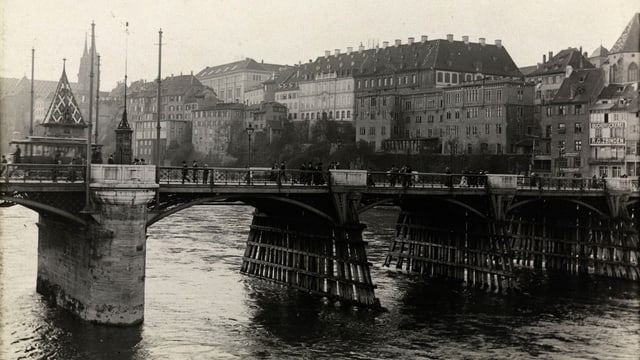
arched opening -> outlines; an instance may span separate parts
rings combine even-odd
[[[634,82],[638,81],[638,67],[637,63],[631,63],[628,68],[627,75],[627,82]]]

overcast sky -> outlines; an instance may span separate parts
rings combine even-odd
[[[431,39],[445,38],[452,33],[457,41],[467,34],[473,42],[484,36],[489,44],[500,38],[518,66],[534,65],[542,60],[542,54],[570,47],[583,47],[583,51],[592,52],[601,44],[609,50],[634,14],[640,11],[638,0],[612,0],[602,1],[580,0],[561,1],[479,0],[458,1],[408,0],[337,0],[313,1],[289,0],[249,1],[193,0],[0,0],[1,42],[0,77],[31,77],[31,47],[36,48],[35,79],[58,80],[62,69],[62,59],[67,58],[67,72],[70,81],[75,82],[86,33],[90,44],[91,21],[95,22],[96,44],[101,57],[101,91],[111,90],[124,76],[125,44],[125,22],[129,23],[128,50],[128,80],[156,79],[158,70],[158,29],[163,29],[162,76],[196,73],[206,67],[234,61],[247,57],[271,63],[292,64],[322,56],[324,51],[371,44],[400,39],[406,44],[408,37],[427,35]]]

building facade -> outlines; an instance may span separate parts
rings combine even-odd
[[[537,166],[535,171],[550,176],[578,176],[585,177],[590,174],[589,165],[589,134],[590,130],[589,113],[598,96],[604,87],[604,72],[600,69],[584,69],[567,72],[561,86],[552,100],[542,107],[541,122],[543,132],[540,142],[539,155],[536,155]]]
[[[259,63],[249,57],[240,61],[206,68],[199,72],[196,76],[204,85],[213,89],[221,101],[228,103],[246,103],[246,92],[259,86],[264,82],[274,77],[274,75],[285,69],[287,65],[269,64],[262,62]]]
[[[595,104],[590,108],[589,125],[589,155],[590,175],[611,177],[636,176],[640,175],[640,119],[638,115],[638,83],[624,85],[618,84],[611,84],[603,89]]]
[[[219,104],[201,107],[193,111],[193,135],[192,139],[195,152],[200,154],[213,163],[218,164],[224,163],[224,160],[227,155],[232,138],[234,128],[239,128],[244,120],[244,104],[228,103],[219,103]]]
[[[199,106],[198,98],[214,97],[212,90],[206,87],[192,75],[180,75],[166,78],[162,81],[161,99],[160,104],[161,108],[160,121],[160,159],[164,158],[168,147],[175,149],[182,145],[191,144],[192,128],[192,111]],[[128,97],[127,107],[129,115],[129,122],[133,124],[134,136],[133,152],[135,157],[144,159],[151,163],[155,157],[157,133],[157,82],[147,82],[133,90]]]
[[[459,41],[454,40],[452,35],[448,35],[446,40],[430,40],[424,35],[418,43],[412,38],[404,45],[397,39],[392,47],[385,41],[382,47],[366,51],[364,59],[354,75],[355,97],[354,119],[356,130],[356,141],[366,141],[374,151],[398,151],[402,152],[417,151],[432,143],[435,137],[440,140],[439,152],[468,152],[471,144],[471,152],[490,151],[488,147],[476,141],[465,141],[467,128],[452,122],[465,119],[469,107],[469,118],[478,118],[480,108],[472,109],[469,104],[484,98],[485,87],[493,85],[495,81],[521,79],[522,75],[499,39],[491,46],[482,37],[478,43],[471,43],[466,35]],[[507,141],[491,142],[495,152],[506,152]],[[491,119],[497,114],[496,110],[487,113]],[[506,108],[503,108],[500,116],[506,119]],[[474,127],[469,127],[469,136],[474,136]],[[498,131],[507,131],[499,126]],[[519,81],[519,87],[524,85]]]

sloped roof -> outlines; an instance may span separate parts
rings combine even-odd
[[[604,72],[600,69],[580,69],[572,71],[570,78],[565,78],[553,99],[553,103],[581,103],[590,102],[596,99],[604,86]]]
[[[43,126],[60,126],[83,127],[87,126],[83,119],[81,112],[73,94],[69,83],[67,77],[65,69],[63,67],[63,71],[52,101],[43,121]]]
[[[311,80],[315,78],[314,74],[321,73],[336,73],[337,77],[350,76],[365,76],[391,74],[407,71],[432,68],[442,70],[474,73],[479,72],[492,75],[503,76],[522,76],[517,67],[506,50],[503,46],[459,41],[437,40],[430,40],[389,46],[320,57],[312,63],[304,64],[300,66],[302,73],[299,80]]]
[[[608,99],[627,98],[631,98],[635,96],[637,86],[633,84],[610,84],[604,88],[599,95],[598,99]]]
[[[14,89],[20,80],[21,79],[15,78],[0,78],[0,96],[4,96],[13,93]]]
[[[561,73],[565,72],[567,66],[571,65],[573,69],[587,69],[596,67],[577,49],[575,48],[568,48],[561,51],[548,61],[542,65],[528,76],[536,76]]]
[[[620,36],[612,47],[609,53],[612,54],[624,52],[640,52],[640,13],[635,13],[632,18]]]
[[[533,66],[520,67],[519,69],[521,73],[525,76],[527,76],[533,73],[539,67],[536,65],[531,65]]]
[[[607,56],[609,53],[609,51],[601,45],[599,47],[592,52],[590,58]]]
[[[213,77],[220,76],[230,73],[241,71],[252,70],[274,73],[279,71],[286,67],[285,65],[271,64],[261,62],[260,64],[251,58],[246,58],[242,60],[230,63],[211,67],[207,67],[199,72],[196,77],[200,79],[205,79]]]

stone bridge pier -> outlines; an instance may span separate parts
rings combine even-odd
[[[70,311],[87,321],[110,325],[134,325],[142,322],[144,317],[147,203],[154,198],[156,187],[154,166],[94,165],[92,169],[91,193],[93,206],[89,213],[90,219],[84,224],[71,223],[41,212],[38,224],[39,231],[38,250],[37,292],[54,299],[57,305]]]

